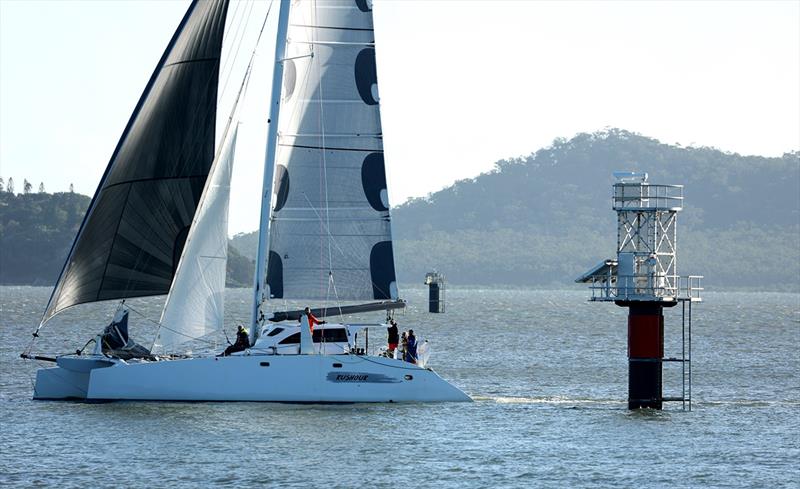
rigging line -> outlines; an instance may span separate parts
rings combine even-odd
[[[220,94],[220,99],[224,95],[230,78],[234,70],[235,61],[237,58],[249,24],[252,13],[256,2],[252,1],[246,14],[242,11],[242,17],[240,18],[233,36],[228,47],[228,51],[225,55],[225,61],[220,70],[220,74],[224,73],[229,68],[231,69],[227,73],[223,88]],[[259,40],[273,3],[271,0],[266,13],[264,22],[259,33]],[[244,28],[241,29],[241,37],[239,37],[240,28],[242,27],[242,21],[244,21]],[[246,2],[237,2],[237,11],[240,4]],[[231,58],[231,52],[236,53]],[[237,49],[232,49],[235,44]],[[258,46],[258,39],[255,45]],[[236,40],[239,36],[238,44]]]
[[[325,200],[326,228],[330,230],[330,212],[327,173],[327,164],[325,148],[326,146],[325,119],[323,99],[324,99],[324,86],[322,74],[322,61],[317,56],[317,69],[319,88],[319,94],[318,98],[320,114],[321,145],[323,149],[320,152],[322,161],[323,190]],[[326,291],[326,302],[328,301],[331,285],[335,280],[332,269],[332,261],[331,238],[329,238],[327,243],[329,276],[328,291]],[[314,5],[314,23],[316,24],[318,20],[318,4],[315,0]],[[312,37],[316,43],[318,35],[316,30],[312,30]],[[337,303],[340,303],[335,284],[333,288]],[[315,44],[311,44],[313,54],[315,51]]]
[[[422,368],[413,364],[415,366],[408,367],[389,364],[385,364],[371,359],[366,355],[362,356],[359,356],[360,359],[379,365],[387,367],[400,369],[403,370],[417,370]],[[409,362],[404,362],[407,363]]]
[[[332,274],[330,274],[330,279],[329,281],[331,286],[333,287],[334,295],[336,298],[337,307],[339,311],[339,315],[343,317],[342,308],[342,304],[338,294],[335,281]]]
[[[252,70],[259,44],[272,8],[273,3],[270,2],[269,7],[262,23],[256,39],[256,43],[250,56],[246,71],[232,108],[223,134],[222,143],[218,149],[217,154],[212,165],[214,167],[218,164],[218,160],[222,155],[222,151],[226,148],[225,141],[227,140],[233,121],[238,109],[241,98],[247,91],[250,81],[250,74]],[[199,204],[197,209],[201,208],[205,199],[205,188]],[[163,313],[166,309],[169,302],[170,296],[168,293],[166,302],[162,311],[162,320],[163,318]],[[159,328],[163,327],[169,331],[176,332],[159,323]],[[155,348],[155,342],[158,337],[158,330],[152,344]],[[196,214],[192,221],[193,226],[198,217]],[[181,256],[181,261],[178,262],[178,267],[180,270],[183,256]],[[211,182],[210,178],[206,183],[207,187]],[[209,172],[210,175],[216,168],[212,168]],[[173,286],[175,284],[173,276]],[[177,276],[178,271],[174,272]],[[184,335],[190,338],[192,336]],[[184,250],[187,248],[184,245]]]
[[[126,307],[131,311],[137,314],[141,317],[147,321],[160,326],[159,322],[148,317],[148,316],[129,305]]]
[[[266,13],[257,37],[255,45],[249,61],[245,76],[241,87],[240,88],[240,92],[237,96],[236,104],[238,104],[239,98],[242,96],[243,92],[246,92],[249,85],[250,78],[249,76],[252,69],[259,45],[274,2],[275,1],[271,0]]]
[[[223,152],[227,147],[226,142],[229,136],[233,121],[238,112],[239,104],[249,85],[250,76],[257,51],[273,3],[271,2],[261,27],[243,79],[238,93],[235,99],[224,130],[221,143],[217,149],[217,154],[212,162],[212,166],[209,171],[209,177],[206,182],[201,199],[197,206],[197,210],[201,209],[205,202],[207,189],[211,186],[213,174],[216,170],[219,160],[223,156]],[[170,302],[172,288],[175,284],[175,280],[183,264],[183,253],[187,248],[188,242],[184,246],[180,259],[178,263],[178,267],[174,275],[166,301],[162,311],[162,318]],[[197,220],[200,216],[196,212],[192,220],[191,227],[194,228]],[[159,327],[163,327],[175,333],[175,331],[164,326],[159,321]],[[159,333],[157,331],[153,341],[153,348]],[[187,236],[187,241],[191,241],[195,237],[191,236]],[[192,336],[182,335],[190,338]]]
[[[232,59],[230,69],[225,80],[221,93],[224,94],[231,76],[234,70],[235,62],[238,57],[240,51],[241,45],[244,39],[247,25],[249,24],[250,17],[253,9],[254,3],[251,3],[250,9],[247,14],[246,19],[243,30]]]
[[[329,227],[325,226],[321,215],[308,198],[305,192],[302,192],[303,197],[305,198],[309,205],[311,209],[317,217],[320,223],[324,226],[324,230],[326,234],[330,241],[342,255],[346,255],[345,254],[344,250],[335,242],[334,237],[330,231]]]
[[[245,79],[240,90],[240,95],[242,90],[246,91],[249,84],[249,74],[252,69],[253,64],[256,56],[258,47],[261,39],[272,8],[275,1],[271,0],[270,1],[269,5],[257,37],[254,49],[253,50],[246,74]],[[262,299],[258,306],[259,311],[262,305],[264,300]],[[238,95],[237,97],[237,104],[238,102]]]
[[[128,305],[128,309],[143,318],[143,319],[156,325],[161,329],[165,329],[169,331],[185,337],[190,339],[202,342],[209,344],[213,344],[213,341],[203,339],[203,337],[197,337],[185,334],[178,331],[170,328],[157,321],[150,318],[143,313]]]
[[[226,62],[220,67],[221,71],[224,71],[227,67],[228,62],[232,48],[235,43],[235,39],[238,34],[241,23],[241,19],[240,17],[236,29],[232,30],[223,28],[223,44],[228,41],[227,51],[224,55]],[[232,14],[228,17],[230,20],[229,25],[233,25],[234,23],[240,7],[244,2],[238,1],[236,4]],[[219,53],[221,58],[223,53]]]

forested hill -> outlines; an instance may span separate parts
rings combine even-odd
[[[27,188],[25,193],[18,194],[0,189],[0,284],[53,286],[59,274],[91,200],[88,196],[71,192],[59,193],[31,192]],[[252,261],[242,256],[234,249],[229,249],[227,284],[233,286],[246,285],[252,284]]]
[[[400,278],[417,282],[433,267],[447,274],[452,283],[473,283],[551,285],[566,284],[600,260],[614,256],[616,237],[616,216],[611,208],[612,172],[616,170],[648,171],[650,183],[684,184],[686,204],[678,219],[679,274],[705,274],[707,286],[758,287],[773,289],[800,289],[800,153],[795,151],[778,158],[743,156],[705,147],[680,147],[622,130],[614,129],[557,140],[550,146],[525,157],[496,162],[494,171],[462,181],[424,198],[413,199],[393,210],[393,225]]]
[[[685,184],[686,205],[678,220],[678,273],[706,275],[704,284],[712,288],[758,288],[770,290],[800,290],[800,154],[796,151],[777,158],[743,156],[705,147],[680,147],[622,130],[614,129],[555,141],[552,145],[525,157],[497,162],[493,171],[459,182],[427,197],[414,199],[392,209],[397,272],[401,282],[421,282],[426,271],[438,268],[453,284],[488,284],[566,286],[600,260],[614,256],[616,241],[616,215],[610,207],[614,170],[648,171],[650,183]],[[232,242],[246,256],[255,256],[255,233],[237,235]]]
[[[90,202],[90,197],[71,192],[49,194],[44,192],[16,194],[6,191],[0,191],[0,284],[18,284],[53,285],[61,269]]]

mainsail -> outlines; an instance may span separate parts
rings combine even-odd
[[[160,322],[159,332],[154,345],[161,350],[167,351],[182,343],[222,329],[224,314],[224,291],[225,287],[228,240],[228,215],[231,177],[238,129],[234,126],[232,135],[224,140],[221,153],[213,167],[180,261]]]
[[[259,277],[261,285],[266,282],[271,298],[354,301],[397,298],[377,83],[372,12],[367,0],[293,1],[289,21],[274,176],[271,209],[266,277]]]
[[[63,309],[77,304],[102,300],[164,294],[169,290],[191,224],[213,160],[220,53],[229,0],[194,1],[189,8],[156,68],[127,125],[107,167],[45,311],[42,323]]]

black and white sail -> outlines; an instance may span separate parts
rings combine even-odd
[[[378,93],[371,2],[348,0],[301,1],[292,2],[288,28],[273,186],[271,208],[266,276],[258,279],[267,283],[270,298],[353,301],[395,299],[397,295]]]
[[[82,303],[112,299],[164,294],[168,292],[215,154],[215,135],[220,54],[228,5],[228,0],[206,0],[192,3],[157,66],[126,127],[104,174],[45,311],[43,322],[65,308]]]

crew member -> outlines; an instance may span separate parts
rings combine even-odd
[[[304,311],[304,315],[307,315],[311,333],[313,334],[314,326],[318,324],[326,324],[326,321],[323,320],[321,321],[316,318],[311,311],[309,307],[305,307]]]
[[[236,339],[235,343],[227,347],[222,356],[228,356],[235,352],[243,351],[250,346],[249,334],[247,330],[240,324],[237,329]]]
[[[396,350],[399,342],[399,335],[397,326],[396,321],[392,319],[388,328],[388,338],[387,357],[393,358],[395,350]]]
[[[408,332],[407,342],[406,357],[406,361],[415,365],[417,361],[417,341],[413,331],[411,328]]]

